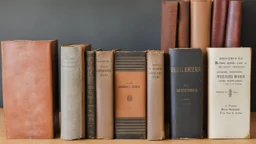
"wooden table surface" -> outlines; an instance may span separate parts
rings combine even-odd
[[[251,116],[251,139],[247,139],[227,140],[211,140],[207,139],[195,140],[171,140],[157,141],[137,140],[85,140],[65,141],[60,139],[60,138],[45,140],[15,139],[6,139],[5,137],[4,128],[3,109],[0,109],[0,144],[156,144],[206,144],[256,144],[256,113],[252,113]]]

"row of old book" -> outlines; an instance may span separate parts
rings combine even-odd
[[[1,42],[3,96],[4,108],[5,130],[6,138],[54,138],[60,127],[61,133],[60,137],[65,140],[84,139],[137,139],[160,140],[169,138],[176,139],[201,138],[250,138],[250,98],[251,48],[244,47],[224,48],[207,48],[208,58],[208,88],[203,87],[203,51],[198,48],[170,48],[167,54],[160,50],[138,51],[128,51],[116,50],[104,51],[100,49],[92,50],[90,44],[70,44],[61,46],[60,56],[58,56],[57,41],[47,40],[34,41],[28,40],[15,40]],[[61,100],[61,125],[59,125],[58,98],[59,89]],[[165,105],[165,98],[169,98],[170,105]],[[208,94],[205,98],[203,92],[208,90]],[[207,99],[206,108],[203,102]],[[167,116],[170,121],[164,121]],[[169,116],[164,114],[169,111]],[[208,113],[202,113],[207,109]]]
[[[161,46],[163,51],[168,52],[168,48],[179,47],[177,48],[199,47],[203,47],[206,53],[206,47],[240,47],[241,36],[242,14],[242,0],[184,0],[170,1],[162,0],[162,4],[161,39]]]

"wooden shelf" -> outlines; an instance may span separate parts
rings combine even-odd
[[[170,140],[158,141],[138,140],[84,140],[66,141],[62,140],[59,138],[46,140],[24,139],[7,139],[5,138],[4,127],[4,122],[3,109],[0,109],[0,144],[156,144],[154,143],[161,144],[235,144],[256,144],[256,113],[252,113],[251,116],[251,139],[246,139],[226,140],[211,140],[207,139],[197,140]]]

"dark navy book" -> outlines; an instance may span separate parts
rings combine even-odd
[[[201,49],[193,48],[176,48],[169,50],[170,54],[171,92],[171,128],[170,126],[171,134],[171,139],[182,139],[203,138],[203,107],[202,84],[202,53]]]

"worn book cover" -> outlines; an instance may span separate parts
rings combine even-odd
[[[120,51],[115,53],[115,137],[118,139],[146,139],[146,52],[138,51]]]
[[[171,138],[174,139],[203,138],[203,111],[202,80],[202,53],[201,49],[192,48],[186,48],[180,49],[170,49],[170,57],[171,65],[170,63],[171,75],[171,134]]]
[[[190,46],[190,1],[181,1],[179,2],[178,15],[178,22],[177,39],[177,47],[180,48],[189,48]],[[175,47],[171,47],[169,48],[173,48]]]
[[[90,139],[95,139],[96,137],[96,51],[98,51],[102,49],[97,49],[95,50],[87,51],[86,54],[86,86],[87,90],[86,101],[87,105],[86,110],[86,125],[87,135],[86,137]]]
[[[242,16],[243,0],[230,0],[229,3],[227,18],[226,31],[225,35],[226,35],[225,43],[225,47],[240,47],[241,45],[241,38],[242,20]]]
[[[170,133],[169,134],[170,118],[170,108],[169,110],[170,104],[170,96],[169,98],[170,92],[170,88],[169,90],[170,84],[170,71],[169,66],[170,64],[169,59],[170,61],[169,52],[169,48],[175,48],[176,46],[177,29],[178,9],[178,2],[176,1],[162,1],[161,6],[161,50],[165,51],[164,58],[164,66],[165,64],[164,75],[165,78],[164,83],[164,100],[165,112],[164,116],[165,122],[165,137],[169,139]]]
[[[250,138],[250,110],[251,88],[251,48],[244,47],[240,48],[208,48],[208,61],[209,65],[208,70],[208,79],[209,77],[208,86],[208,138],[213,139],[227,139],[238,138]]]
[[[3,92],[4,114],[5,128],[6,138],[15,139],[49,139],[54,138],[54,131],[58,131],[58,118],[59,114],[56,106],[58,97],[58,69],[57,71],[58,63],[58,42],[54,40],[14,40],[12,41],[2,41],[1,44],[2,68],[2,84]]]
[[[211,47],[224,47],[225,38],[226,26],[227,19],[227,15],[229,0],[213,0],[212,24],[211,33]]]
[[[85,52],[91,49],[91,44],[70,44],[68,45],[62,45],[61,48],[61,121],[62,119],[61,128],[61,139],[68,140],[80,139],[85,138]]]
[[[150,140],[162,140],[165,138],[164,123],[164,51],[156,50],[150,50],[148,51],[147,52],[147,139]]]
[[[161,10],[161,50],[165,51],[167,54],[169,48],[173,48],[176,47],[176,39],[177,27],[178,9],[178,2],[176,1],[162,1]]]
[[[113,139],[114,137],[114,82],[113,78],[114,66],[114,51],[97,51],[96,54],[96,137],[99,139]]]

